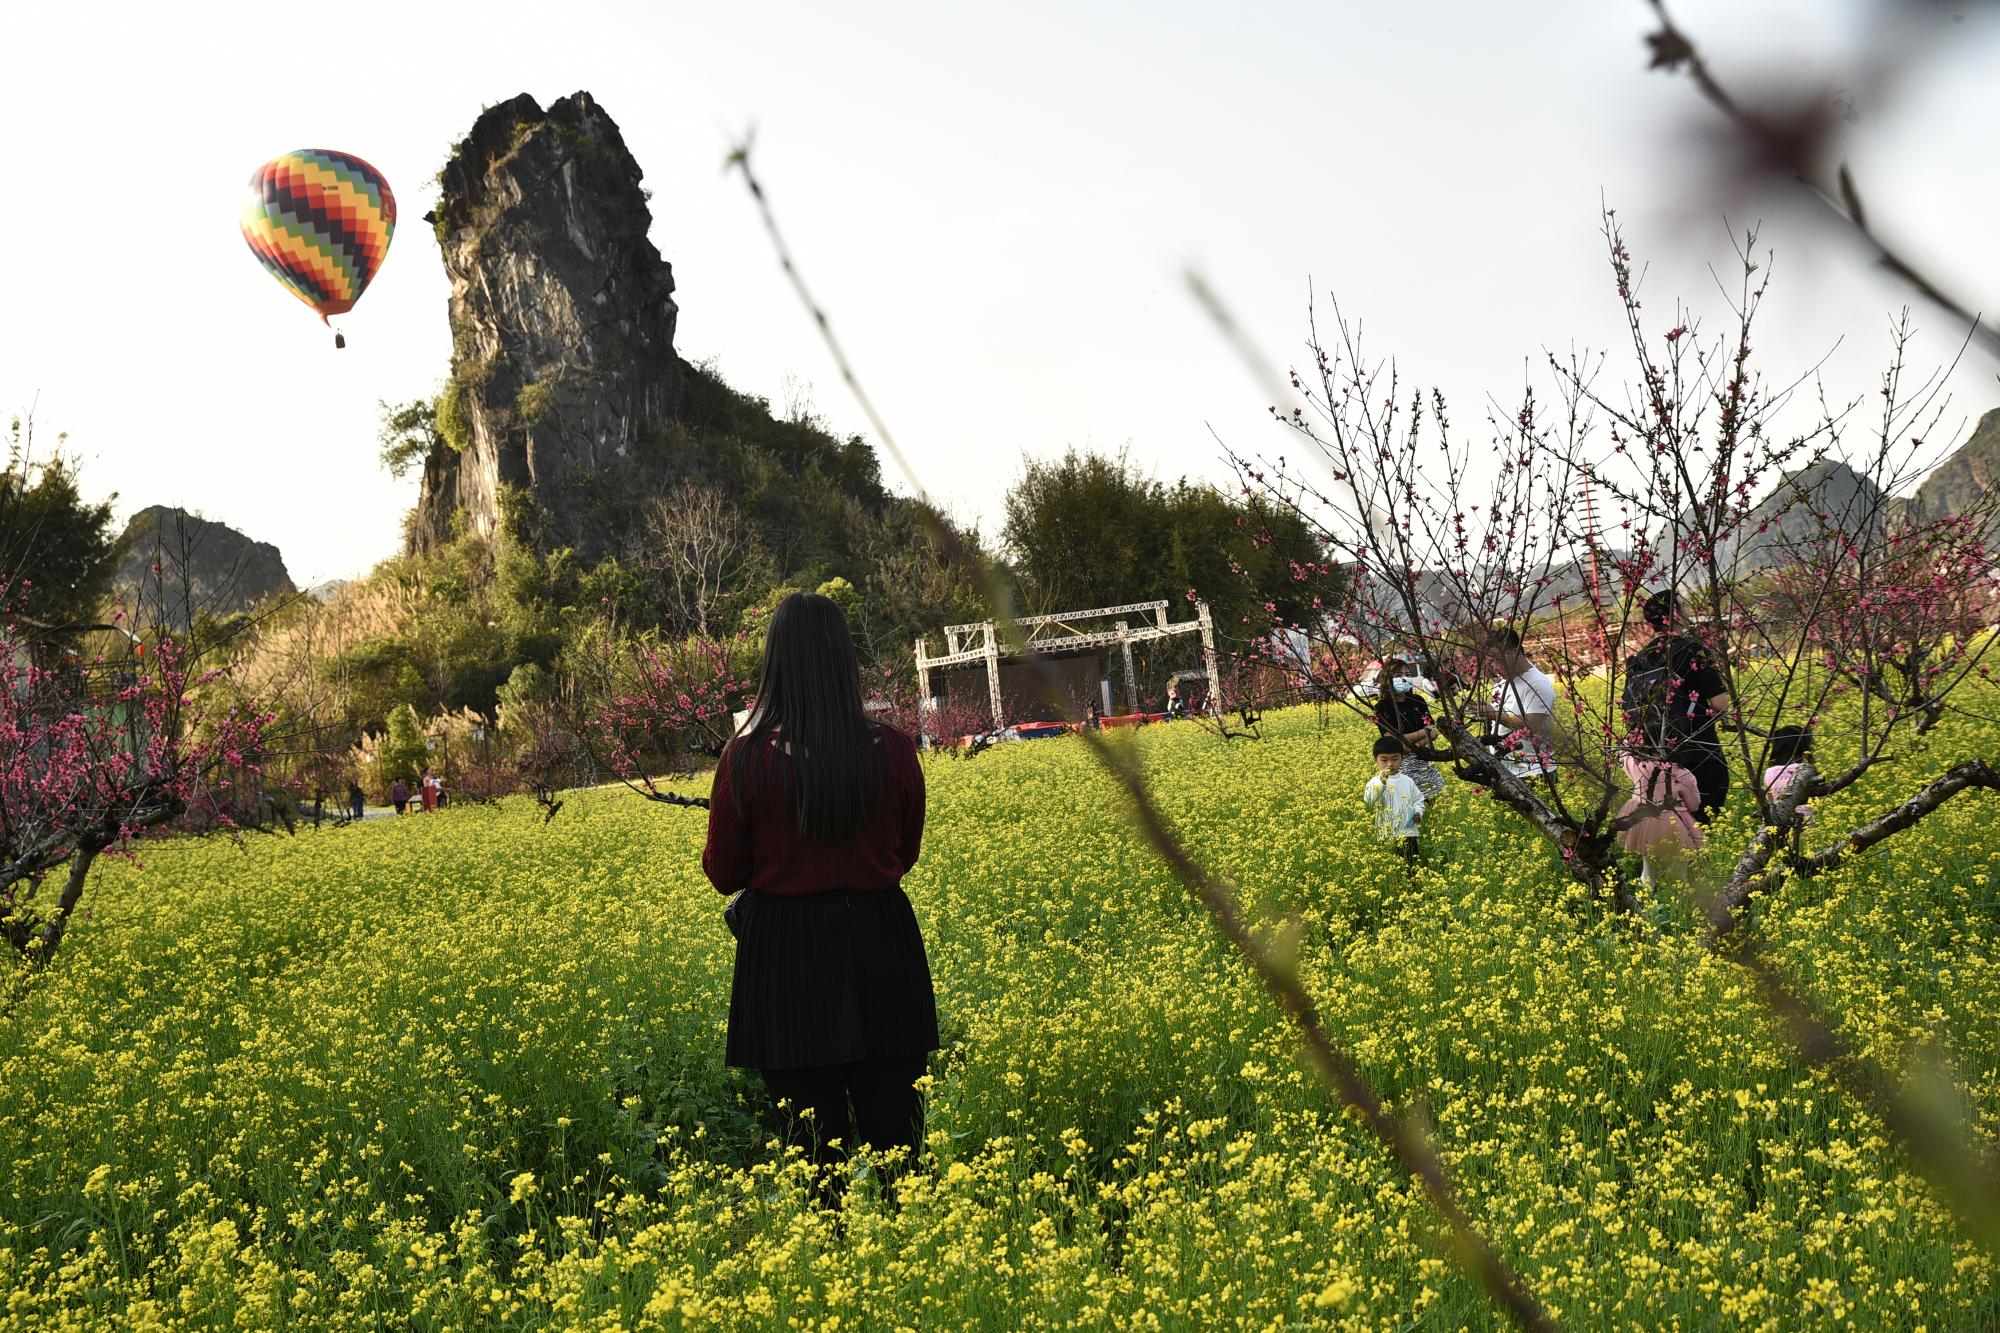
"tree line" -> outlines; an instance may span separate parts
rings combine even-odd
[[[592,560],[546,540],[532,496],[503,491],[498,531],[478,533],[460,518],[445,541],[409,547],[323,600],[305,595],[251,610],[180,617],[189,647],[218,651],[234,664],[222,688],[271,710],[270,782],[306,794],[341,791],[352,777],[381,790],[443,751],[447,776],[474,794],[520,786],[522,756],[538,752],[542,779],[598,769],[607,755],[684,765],[711,743],[705,723],[668,706],[691,682],[716,703],[740,704],[771,609],[793,590],[822,591],[847,610],[876,695],[909,702],[912,640],[948,624],[985,618],[980,579],[997,573],[1026,614],[1164,598],[1207,600],[1225,653],[1242,645],[1272,619],[1306,617],[1330,583],[1306,524],[1260,497],[1151,475],[1127,451],[1110,456],[1072,449],[1058,458],[1028,462],[1006,495],[997,539],[945,518],[959,549],[940,550],[934,514],[883,487],[872,447],[859,438],[835,439],[807,409],[775,414],[765,401],[734,391],[708,366],[690,366],[681,474],[641,500],[622,545]],[[20,446],[2,484],[14,516],[5,568],[25,572],[12,599],[41,625],[92,624],[113,613],[113,576],[125,552],[111,525],[111,502],[86,500],[72,459],[33,459]],[[400,475],[443,446],[436,399],[383,405],[379,440],[382,464]],[[609,737],[590,747],[584,722],[637,692],[655,705],[651,741]],[[151,557],[160,590],[194,578],[169,539]],[[740,685],[727,701],[710,691],[724,675]],[[135,629],[146,616],[136,604],[118,613]],[[551,728],[572,737],[549,754]]]

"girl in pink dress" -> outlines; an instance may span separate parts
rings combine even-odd
[[[1807,728],[1795,726],[1781,726],[1773,729],[1769,737],[1768,764],[1763,773],[1762,784],[1769,799],[1774,802],[1781,801],[1788,795],[1812,757],[1812,734]],[[1797,811],[1801,825],[1810,822],[1813,816],[1811,807],[1800,805]]]
[[[1655,862],[1703,847],[1706,840],[1693,815],[1700,803],[1700,790],[1694,774],[1687,768],[1667,760],[1626,752],[1621,762],[1634,787],[1634,795],[1620,811],[1621,846],[1642,858],[1642,884],[1652,884]]]

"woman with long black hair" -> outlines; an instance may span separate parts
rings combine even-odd
[[[925,812],[924,779],[911,738],[866,716],[851,631],[839,606],[821,595],[799,593],[780,601],[769,626],[756,704],[724,752],[714,778],[703,869],[719,893],[747,891],[738,904],[739,931],[725,1053],[730,1066],[757,1068],[779,1110],[787,1141],[804,1146],[818,1163],[833,1162],[857,1140],[876,1150],[920,1145],[924,1110],[917,1084],[938,1041],[934,993],[921,933],[900,881],[918,859]]]

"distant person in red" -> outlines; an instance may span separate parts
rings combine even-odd
[[[913,1156],[922,1139],[923,1107],[917,1084],[939,1042],[933,986],[920,929],[900,881],[918,859],[925,813],[925,783],[910,737],[865,715],[851,630],[837,603],[815,593],[785,597],[770,621],[755,708],[721,757],[714,780],[702,868],[721,894],[742,892],[725,1056],[730,1066],[758,1068],[775,1104],[786,1140],[804,1147],[818,1164],[835,1163],[856,1140],[874,1149],[908,1148]]]
[[[442,791],[440,779],[434,775],[430,767],[425,767],[422,772],[420,787],[422,808],[426,813],[438,810]]]
[[[409,800],[409,790],[407,784],[399,777],[394,782],[390,788],[389,797],[396,814],[400,816],[406,813]]]

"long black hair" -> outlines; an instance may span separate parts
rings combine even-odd
[[[1808,728],[1792,725],[1774,727],[1769,734],[1768,745],[1769,763],[1774,766],[1788,765],[1812,759],[1813,737]]]
[[[856,833],[872,809],[879,781],[875,731],[863,709],[858,662],[848,622],[838,604],[819,594],[795,593],[778,603],[769,626],[755,705],[731,748],[732,762],[735,786],[743,794],[781,767],[789,772],[797,797],[797,827],[802,835],[816,841],[837,841]]]

